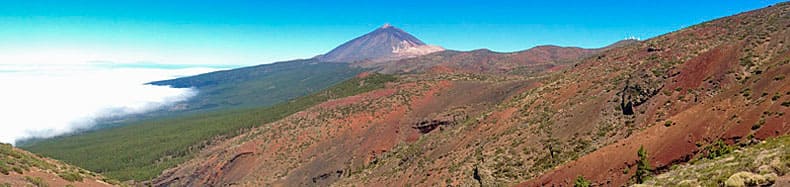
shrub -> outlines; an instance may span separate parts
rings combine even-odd
[[[718,140],[717,142],[707,147],[706,146],[707,158],[711,159],[722,156],[728,154],[732,152],[734,148],[733,147],[728,145],[721,140]]]
[[[29,169],[24,169],[20,167],[12,167],[13,171],[19,174],[23,174],[24,172],[24,170],[28,170]],[[24,167],[23,165],[22,167]]]
[[[587,180],[582,176],[578,176],[575,181],[574,186],[575,187],[587,187],[591,186],[591,182]]]
[[[122,183],[121,182],[115,179],[105,178],[101,179],[101,180],[107,183],[113,185],[118,186]]]
[[[74,172],[66,172],[59,174],[59,178],[60,177],[68,181],[73,182],[78,181],[82,182],[83,181],[83,177],[79,174]]]
[[[763,117],[764,118],[760,118],[760,120],[751,127],[752,130],[756,130],[760,128],[764,123],[765,125],[765,118]]]
[[[0,160],[0,173],[1,173],[5,175],[9,175],[11,170],[11,167],[7,165],[4,161]]]
[[[35,177],[25,176],[25,180],[38,187],[48,187],[49,185],[45,182],[44,182],[42,178],[38,177]]]
[[[743,97],[749,97],[751,94],[751,90],[747,88],[747,89],[742,90],[740,93],[741,93]]]

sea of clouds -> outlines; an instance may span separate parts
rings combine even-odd
[[[69,133],[96,125],[98,119],[143,113],[161,108],[189,98],[197,94],[196,89],[146,85],[148,82],[198,74],[218,70],[214,68],[198,68],[192,67],[170,68],[138,66],[115,66],[104,64],[87,63],[83,64],[35,64],[31,65],[19,64],[0,64],[0,142],[11,143],[24,138],[45,138]]]

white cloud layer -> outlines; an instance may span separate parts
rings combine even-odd
[[[11,64],[0,64],[0,142],[11,143],[22,138],[37,137],[50,137],[93,126],[96,120],[103,117],[113,117],[150,111],[177,102],[185,100],[197,94],[194,89],[184,88],[173,88],[162,86],[143,85],[147,82],[203,73],[218,70],[209,68],[155,69],[157,68],[128,68],[106,67],[89,64],[51,65],[35,64],[31,65]]]

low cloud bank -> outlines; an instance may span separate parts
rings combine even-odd
[[[138,68],[110,68],[88,64],[78,65],[6,65],[0,65],[0,116],[0,142],[11,143],[24,138],[45,138],[73,132],[77,130],[93,127],[98,119],[119,117],[132,114],[138,114],[162,108],[187,99],[196,95],[198,91],[188,88],[172,88],[165,86],[144,85],[148,82],[219,70],[211,68],[188,68],[174,69]]]

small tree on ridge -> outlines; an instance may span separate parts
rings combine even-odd
[[[637,184],[641,184],[648,178],[651,171],[652,170],[648,156],[648,152],[645,150],[643,146],[640,146],[640,147],[637,153],[639,157],[639,159],[637,163],[637,168],[634,178],[635,176],[636,182]]]

